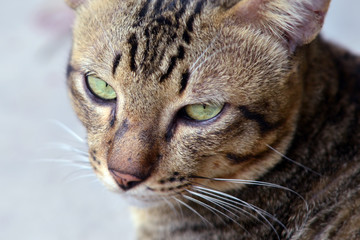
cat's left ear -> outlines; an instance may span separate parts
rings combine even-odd
[[[85,2],[87,1],[85,0],[65,0],[66,4],[71,7],[71,8],[76,9]]]
[[[254,25],[264,31],[274,34],[287,42],[289,49],[293,50],[298,46],[310,43],[319,33],[321,29],[331,0],[242,0],[230,9],[230,13],[235,19],[245,23]]]

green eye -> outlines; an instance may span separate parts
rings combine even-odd
[[[88,76],[87,78],[88,86],[92,93],[98,97],[103,99],[106,100],[112,100],[116,98],[116,93],[114,89],[104,81],[96,77],[92,76]]]
[[[185,111],[189,118],[199,121],[203,121],[208,120],[213,118],[219,114],[223,108],[224,105],[217,105],[213,104],[209,105],[203,104],[192,104],[194,105],[189,105],[185,107]]]

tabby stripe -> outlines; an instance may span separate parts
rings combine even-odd
[[[154,12],[155,14],[158,13],[163,3],[163,0],[157,0],[154,7]]]
[[[115,75],[117,68],[118,67],[121,60],[122,56],[121,54],[117,54],[113,62],[113,65],[112,74]]]
[[[189,70],[188,70],[182,74],[181,85],[180,91],[179,92],[180,94],[185,90],[187,86],[188,80],[190,76]]]
[[[141,19],[142,18],[147,14],[150,2],[151,2],[151,0],[147,0],[141,9],[138,15],[138,17]]]
[[[188,31],[186,29],[183,34],[182,39],[188,44],[190,44],[191,40],[191,38]]]
[[[227,153],[229,154],[226,154],[226,158],[232,162],[234,164],[238,164],[249,160],[253,155],[248,155],[244,156],[236,154],[231,153]]]
[[[172,26],[172,22],[168,19],[163,16],[161,16],[155,19],[155,21],[160,25],[167,25],[171,27]]]
[[[143,22],[144,18],[146,15],[148,11],[150,2],[151,2],[151,0],[147,0],[144,4],[140,10],[138,14],[138,18],[136,22],[133,25],[133,27],[138,27]]]
[[[231,163],[235,164],[239,164],[250,160],[253,159],[260,159],[264,157],[272,152],[272,150],[268,148],[264,151],[257,153],[259,154],[253,155],[255,154],[243,155],[231,153],[227,153],[226,156],[226,158],[231,161]]]
[[[130,53],[131,60],[130,61],[130,67],[131,71],[135,72],[137,68],[136,65],[136,61],[135,59],[138,47],[138,45],[137,38],[135,34],[132,34],[128,40],[128,42],[131,46]]]
[[[173,56],[170,61],[170,64],[167,71],[164,75],[161,76],[160,81],[161,82],[162,82],[168,78],[170,76],[176,65],[178,60],[180,60],[184,59],[185,54],[185,50],[183,46],[181,44],[178,49],[178,54],[177,56]]]
[[[186,24],[187,29],[189,32],[193,32],[193,24],[196,16],[200,14],[204,5],[206,1],[207,0],[203,0],[199,2],[198,2],[195,8],[194,14],[192,15],[191,15]]]
[[[179,11],[175,13],[175,18],[177,22],[177,25],[179,25],[179,20],[183,15],[185,12],[187,6],[189,2],[189,0],[183,0],[182,2],[182,6]]]
[[[257,122],[258,125],[262,134],[264,134],[269,131],[273,130],[276,126],[266,121],[264,115],[261,114],[256,112],[251,111],[245,106],[240,106],[239,109],[243,115],[246,119],[251,120]]]

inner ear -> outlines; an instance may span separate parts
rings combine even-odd
[[[330,0],[242,0],[231,8],[227,16],[234,19],[237,23],[251,25],[259,29],[263,32],[266,32],[278,37],[286,43],[292,52],[295,48],[302,45],[307,44],[314,40],[321,30],[330,2]]]
[[[65,0],[65,3],[73,9],[76,9],[86,1],[87,0]]]

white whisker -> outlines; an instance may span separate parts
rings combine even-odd
[[[208,191],[202,190],[206,188],[203,188],[195,187],[197,191],[208,195],[210,195],[206,197],[213,198],[209,196],[211,196],[216,197],[212,199],[216,200],[215,199],[224,203],[228,204],[229,206],[238,210],[241,211],[240,213],[246,216],[248,216],[260,221],[259,219],[250,213],[239,207],[235,205],[231,204],[232,203],[245,207],[247,207],[249,206],[245,204],[240,201],[235,201],[218,195],[210,192]],[[251,208],[249,208],[253,210],[255,209]],[[221,200],[226,200],[224,201]],[[216,191],[215,189],[214,191]]]
[[[258,181],[252,180],[231,179],[212,178],[209,178],[209,180],[218,181],[223,181],[232,183],[236,183],[248,185],[264,186],[267,187],[279,189],[291,192],[292,193],[299,197],[304,203],[305,205],[306,211],[309,212],[309,207],[307,202],[304,198],[304,197],[300,195],[300,194],[293,190],[283,186],[271,183]],[[236,198],[229,195],[231,197],[236,199]]]
[[[76,177],[70,180],[69,179],[69,183],[71,183],[77,181],[81,179],[88,178],[93,178],[97,177],[93,174],[86,174],[88,175],[84,175]]]
[[[246,207],[256,212],[267,223],[275,233],[277,235],[278,239],[280,239],[279,235],[274,227],[265,216],[269,217],[280,225],[287,231],[287,229],[284,224],[281,223],[276,217],[265,211],[251,204],[233,196],[219,191],[202,187],[196,186],[194,187],[199,190],[199,189],[204,191],[201,192],[211,195],[213,195],[208,192],[214,193],[217,197],[221,198],[221,197],[217,195],[221,195],[232,199],[236,201],[231,201],[230,199],[222,198],[223,199],[230,202],[237,204],[241,206]],[[254,217],[250,213],[249,217],[250,216]],[[260,221],[260,220],[255,217],[254,218],[256,219]]]
[[[72,163],[81,165],[86,166],[90,165],[89,161],[83,160],[72,160],[65,158],[40,158],[42,159],[38,159],[34,161],[44,162],[48,162],[61,163]]]
[[[72,136],[77,140],[82,143],[85,143],[85,140],[82,138],[72,130],[64,124],[61,122],[57,120],[53,119],[51,120],[49,120],[60,127]]]
[[[219,213],[224,216],[232,220],[233,222],[234,220],[230,218],[225,214],[214,208],[205,203],[202,202],[189,196],[183,195],[183,197],[191,201],[200,205],[201,206],[202,206],[210,211],[214,214],[219,217],[220,221],[221,220],[223,219],[216,213]],[[191,193],[191,191],[187,191],[190,193],[194,195],[196,195],[196,193]],[[223,222],[225,223],[224,220]]]
[[[308,210],[308,205],[306,201],[300,194],[293,190],[289,188],[279,185],[272,183],[265,182],[252,180],[231,179],[214,178],[209,178],[209,180],[220,181],[235,183],[243,184],[248,185],[252,185],[269,187],[283,190],[288,191],[296,195],[303,200],[307,210]]]
[[[310,172],[311,172],[319,176],[321,176],[321,174],[311,169],[296,161],[295,161],[288,157],[283,154],[274,148],[267,144],[266,145],[266,146],[279,155],[285,159],[293,163],[294,164],[299,166]]]
[[[94,171],[93,173],[92,169],[80,169],[78,170],[77,170],[69,174],[63,178],[64,183],[65,182],[69,181],[70,178],[70,182],[74,180],[71,180],[73,178],[78,179],[76,178],[80,176],[78,175],[84,174],[89,174],[84,176],[90,176],[90,175],[95,176]],[[76,176],[77,174],[78,176]],[[85,175],[81,175],[83,176]]]
[[[210,226],[214,225],[211,223],[199,213],[193,208],[184,202],[180,200],[175,197],[172,197],[173,199],[181,204],[186,207],[198,216],[200,217],[205,224],[209,224]]]
[[[166,197],[162,196],[161,197],[165,202],[172,210],[175,214],[177,217],[179,215],[178,212],[175,207],[174,204],[169,201]]]
[[[70,145],[65,143],[49,143],[48,146],[52,148],[58,148],[58,149],[67,151],[76,153],[82,156],[89,157],[89,153],[85,151],[81,150]]]

